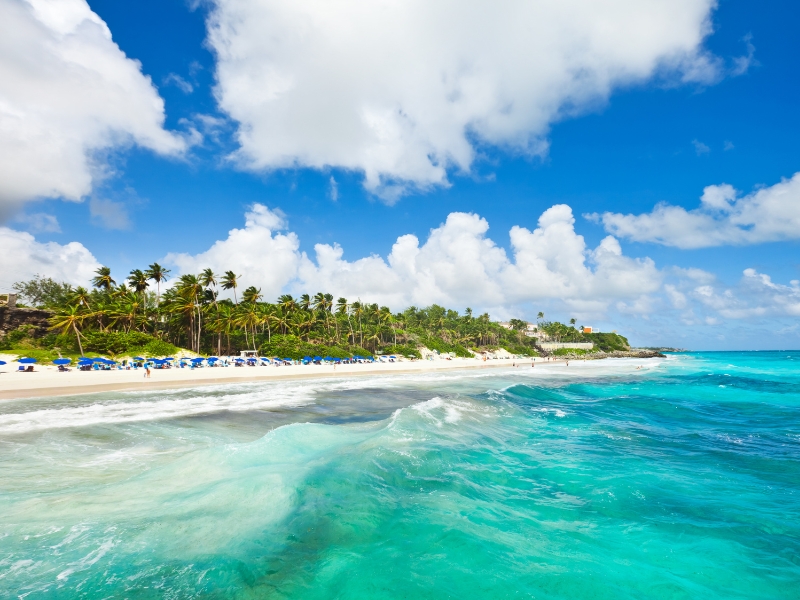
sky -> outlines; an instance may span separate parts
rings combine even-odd
[[[800,112],[800,43],[794,31],[800,8],[789,1],[689,0],[511,0],[501,4],[475,1],[301,0],[89,0],[5,0],[0,6],[0,292],[37,274],[86,286],[95,269],[106,264],[120,283],[131,270],[159,261],[177,275],[208,268],[239,273],[242,286],[258,286],[267,297],[321,291],[401,309],[434,303],[509,318],[568,320],[627,335],[633,344],[704,349],[800,349]]]

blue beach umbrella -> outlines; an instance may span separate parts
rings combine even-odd
[[[132,358],[137,361],[143,361],[146,360],[142,357],[136,356]]]
[[[291,358],[284,358],[283,360],[286,362],[292,362],[293,359]]]
[[[319,361],[323,359],[319,356],[314,356],[314,361]]]
[[[18,363],[26,364],[30,364],[38,362],[35,358],[24,357],[17,360]]]
[[[199,358],[195,358],[191,359],[191,362],[197,363],[201,362],[205,359],[197,357]]]
[[[0,361],[0,366],[8,364],[4,361]]]
[[[64,365],[69,364],[71,363],[71,359],[67,358],[61,358],[53,360],[53,363],[57,365]]]

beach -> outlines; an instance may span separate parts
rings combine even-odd
[[[67,372],[59,372],[56,367],[36,365],[33,372],[18,372],[16,363],[0,368],[0,400],[83,394],[116,391],[154,390],[230,383],[317,378],[373,376],[396,374],[423,373],[464,369],[492,369],[518,365],[522,368],[531,368],[532,364],[544,365],[567,364],[564,360],[498,358],[484,361],[475,359],[451,359],[343,364],[260,366],[151,369],[149,378],[145,377],[144,369],[97,371],[80,371],[74,368]]]

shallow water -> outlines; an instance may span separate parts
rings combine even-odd
[[[306,382],[276,382],[142,393],[120,393],[0,403],[0,596],[35,598],[614,598],[798,598],[800,572],[800,352],[686,354],[659,361],[601,361],[557,367]]]

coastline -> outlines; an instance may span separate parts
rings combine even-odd
[[[91,371],[87,372],[73,370],[67,373],[58,372],[55,367],[39,367],[34,373],[22,373],[5,371],[0,374],[0,400],[69,396],[115,391],[145,391],[236,383],[345,377],[374,376],[460,370],[489,369],[507,367],[520,364],[530,369],[530,364],[549,365],[565,364],[569,359],[509,359],[483,361],[465,359],[341,365],[303,365],[255,367],[226,367],[194,369],[153,369],[149,379],[144,377],[144,370]]]

